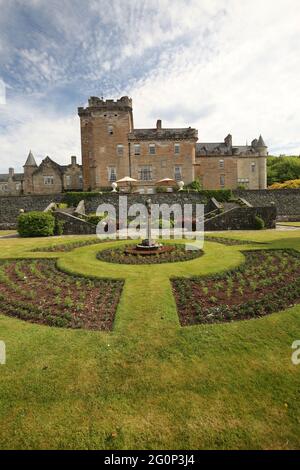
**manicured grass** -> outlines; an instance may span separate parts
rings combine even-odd
[[[300,227],[300,222],[279,222],[278,225],[291,226]]]
[[[254,231],[250,232],[221,232],[218,236],[269,243],[270,244],[231,246],[210,242],[205,243],[203,256],[192,261],[157,265],[117,265],[97,260],[96,255],[102,247],[98,244],[79,248],[70,252],[31,253],[33,248],[78,241],[81,237],[60,237],[40,240],[2,239],[0,245],[1,258],[58,258],[58,267],[66,272],[109,278],[122,278],[126,280],[112,333],[50,328],[0,316],[0,339],[6,342],[8,363],[0,368],[0,447],[4,448],[119,449],[144,448],[177,449],[270,448],[291,449],[300,447],[299,409],[300,366],[292,365],[291,358],[293,341],[300,339],[300,305],[260,319],[222,324],[180,327],[169,278],[211,274],[234,268],[246,260],[241,250],[280,248],[291,248],[300,251],[300,238],[297,232]],[[129,242],[103,243],[103,249]]]
[[[0,230],[0,237],[8,235],[12,235],[17,233],[16,231],[12,230]]]

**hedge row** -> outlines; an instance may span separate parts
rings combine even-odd
[[[210,190],[201,190],[185,188],[183,192],[187,192],[196,193],[209,199],[213,197],[220,202],[229,202],[232,198],[232,189]],[[65,203],[70,207],[76,207],[81,200],[93,199],[95,197],[99,197],[100,191],[98,192],[71,192],[65,193],[63,199],[63,203]],[[166,188],[158,188],[158,193],[162,192],[166,192]],[[109,188],[103,188],[103,192],[108,192],[104,190]],[[111,194],[111,190],[109,191]]]

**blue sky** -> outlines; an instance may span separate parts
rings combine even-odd
[[[135,127],[153,127],[157,118],[162,118],[166,127],[196,126],[199,131],[199,141],[221,141],[230,131],[236,144],[250,142],[261,133],[273,153],[300,154],[300,93],[299,89],[300,61],[300,1],[294,0],[159,0],[0,0],[0,171],[6,171],[9,165],[20,170],[31,147],[38,161],[48,155],[62,163],[67,162],[72,154],[80,155],[79,121],[76,108],[85,104],[90,94],[116,99],[126,93],[134,99]]]

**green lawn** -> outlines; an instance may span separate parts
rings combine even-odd
[[[278,225],[291,226],[300,227],[300,222],[279,222]]]
[[[12,235],[16,234],[16,231],[14,230],[0,230],[0,237],[2,237],[8,235]]]
[[[114,331],[110,333],[59,329],[30,324],[0,315],[0,340],[6,341],[7,365],[0,365],[0,448],[120,449],[229,449],[233,448],[294,449],[300,447],[300,409],[299,405],[300,367],[291,364],[292,342],[300,338],[300,306],[256,320],[214,325],[203,325],[180,328],[169,278],[173,276],[189,276],[213,273],[235,267],[244,262],[243,250],[266,248],[293,248],[300,251],[300,237],[297,231],[267,231],[257,232],[223,232],[214,235],[270,243],[258,245],[229,246],[211,242],[205,242],[203,257],[184,263],[138,266],[116,265],[99,261],[95,258],[102,245],[91,245],[64,253],[30,252],[33,248],[76,241],[84,237],[58,237],[54,239],[0,239],[1,258],[28,257],[57,257],[59,267],[65,271],[102,277],[125,278],[126,282],[117,313]],[[126,242],[104,243],[103,248]]]

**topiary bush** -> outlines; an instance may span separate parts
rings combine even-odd
[[[264,220],[260,217],[259,216],[255,216],[254,221],[254,229],[257,230],[263,230],[265,228],[265,224]]]
[[[20,214],[18,218],[17,228],[18,232],[21,237],[46,237],[54,235],[55,225],[55,218],[51,212],[42,212],[35,211],[21,214]]]

